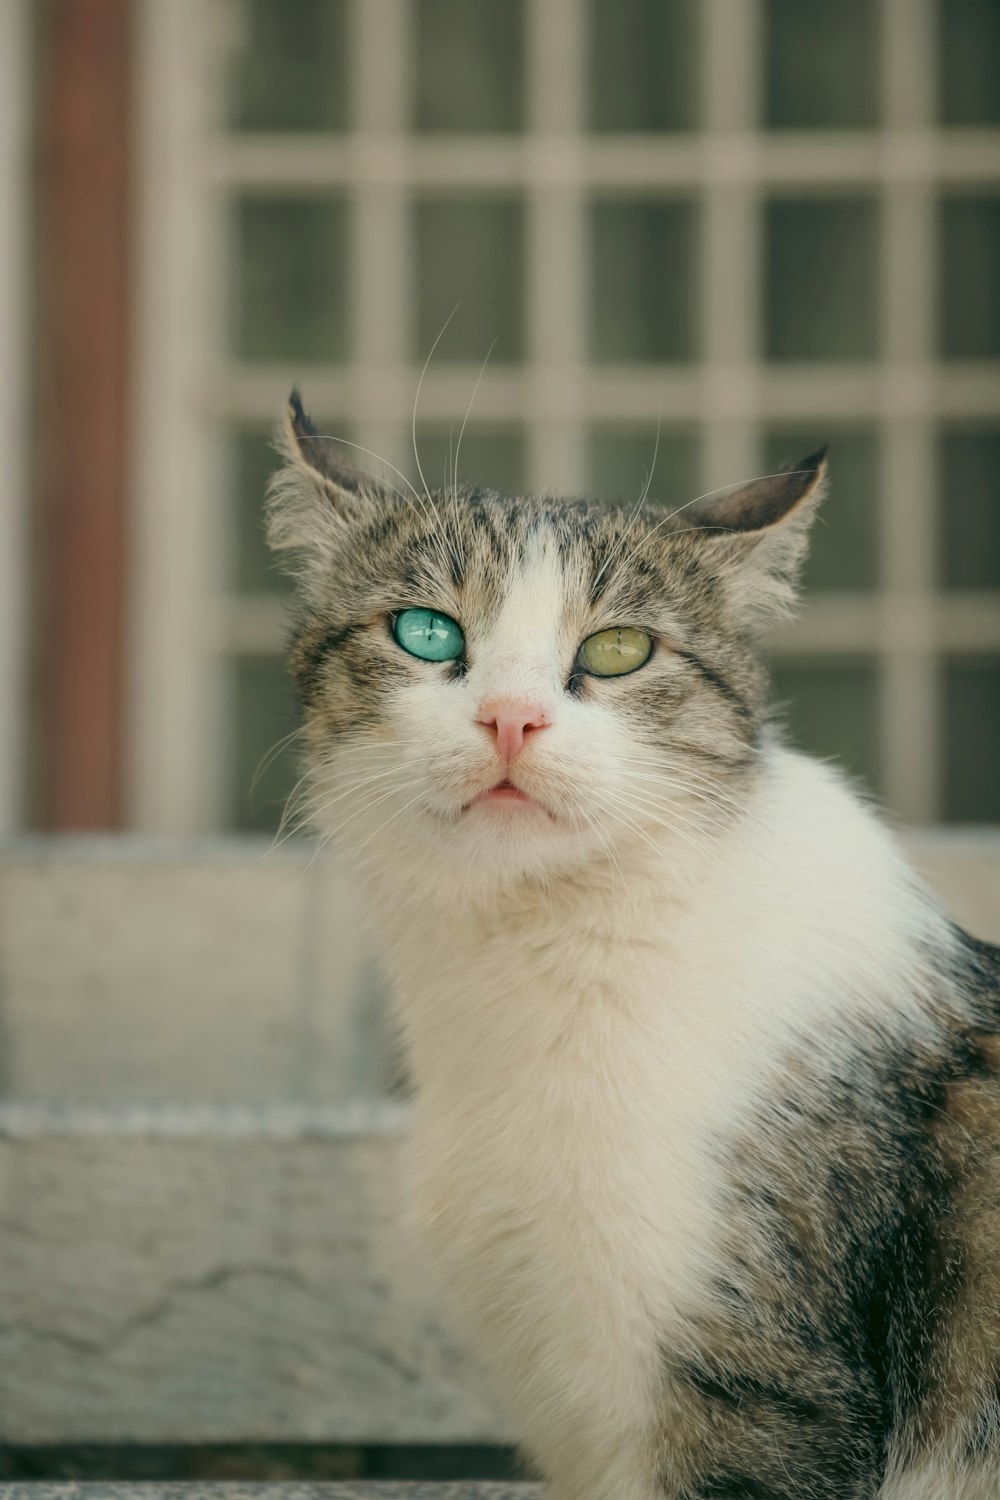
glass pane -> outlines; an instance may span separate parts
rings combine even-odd
[[[938,0],[938,52],[941,119],[944,124],[973,126],[1000,124],[1000,7],[995,0]]]
[[[280,461],[272,445],[272,430],[268,425],[240,425],[229,434],[226,459],[227,499],[230,522],[228,533],[230,539],[228,585],[239,592],[254,593],[285,592],[290,586],[287,577],[279,568],[265,541],[265,500],[268,482]]]
[[[458,479],[460,484],[480,485],[510,494],[524,494],[526,480],[524,436],[519,430],[489,426],[474,426],[471,422],[465,429],[458,455]],[[462,425],[460,419],[447,428],[429,426],[418,433],[420,460],[428,485],[432,490],[451,487],[456,457],[456,446]],[[418,482],[414,469],[413,481]]]
[[[997,750],[1000,739],[1000,657],[977,660],[953,661],[946,664],[944,673],[945,731],[944,803],[945,815],[949,821],[1000,823],[1000,779]]]
[[[1000,278],[996,272],[1000,262],[1000,197],[964,197],[944,198],[941,204],[941,318],[940,329],[941,351],[944,356],[972,359],[1000,357]]]
[[[871,358],[878,347],[877,258],[878,221],[875,201],[864,199],[825,198],[793,201],[773,200],[766,207],[766,284],[765,337],[769,359],[819,360],[845,358]]]
[[[457,199],[430,199],[418,202],[416,214],[417,272],[416,359],[424,361],[451,313],[455,311],[435,358],[442,363],[463,359],[480,365],[496,339],[490,363],[519,360],[523,350],[523,215],[520,201],[481,197]]]
[[[698,494],[699,453],[696,435],[687,429],[661,428],[657,444],[656,426],[609,425],[595,426],[589,434],[586,492],[600,499],[627,505],[637,503],[649,479],[648,495],[651,502],[681,505]]]
[[[863,659],[824,658],[807,662],[785,659],[771,665],[781,719],[788,727],[792,743],[807,752],[834,760],[851,774],[861,778],[870,789],[879,789],[879,755],[877,717],[877,674],[874,662]]]
[[[607,200],[592,205],[593,259],[592,265],[591,344],[595,359],[614,362],[688,360],[694,356],[696,331],[696,208],[685,201],[633,201]]]
[[[414,18],[416,83],[415,94],[416,123],[418,130],[482,132],[519,130],[523,122],[524,71],[523,4],[516,0],[417,0]]]
[[[232,354],[244,360],[343,360],[347,354],[346,271],[346,213],[343,201],[247,196],[233,204],[233,264],[229,343]]]
[[[948,429],[941,434],[939,452],[939,534],[940,582],[946,587],[961,589],[1000,589],[1000,427],[976,430]]]
[[[768,126],[796,128],[872,126],[877,120],[879,45],[878,5],[866,0],[771,0],[764,6],[765,119]]]
[[[273,657],[244,657],[233,662],[234,686],[234,726],[227,826],[240,831],[273,831],[279,826],[288,799],[300,773],[301,751],[297,738],[282,746],[280,741],[298,727],[301,718],[283,661]]]
[[[874,430],[843,430],[785,425],[768,430],[763,447],[763,472],[770,473],[817,450],[823,443],[829,443],[830,487],[813,528],[809,555],[804,575],[805,590],[860,590],[876,588],[879,574],[878,447]]]
[[[347,85],[349,46],[347,23],[348,0],[295,0],[294,9],[278,0],[238,0],[233,15],[233,49],[227,61],[224,116],[231,129],[254,131],[340,131],[347,125]]]
[[[590,128],[599,131],[656,131],[690,129],[695,124],[697,108],[698,45],[697,6],[693,0],[588,0],[589,74],[587,92]]]

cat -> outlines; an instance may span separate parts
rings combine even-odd
[[[908,867],[880,818],[835,769],[787,749],[773,726],[758,645],[762,628],[790,608],[826,471],[825,456],[671,510],[506,496],[471,486],[433,495],[354,470],[316,430],[293,392],[282,437],[286,462],[269,499],[270,542],[292,562],[299,607],[289,664],[303,708],[316,825],[351,852],[367,885],[415,1091],[408,1173],[415,1217],[453,1308],[555,1500],[996,1500],[1000,1477],[1000,954],[953,926]]]

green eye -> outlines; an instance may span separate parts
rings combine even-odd
[[[412,608],[401,611],[393,621],[393,635],[403,650],[420,659],[435,662],[450,661],[460,656],[464,648],[464,635],[460,626],[448,616],[423,608]]]
[[[594,676],[608,677],[628,674],[643,666],[651,654],[652,640],[648,634],[632,627],[613,627],[599,632],[586,639],[581,645],[577,661],[578,668]]]

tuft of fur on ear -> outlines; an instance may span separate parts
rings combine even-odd
[[[700,531],[726,584],[731,607],[742,624],[752,630],[788,613],[796,603],[799,574],[807,552],[809,532],[824,490],[827,475],[826,446],[817,452],[773,474],[707,497],[688,510],[686,520]]]
[[[269,546],[277,552],[295,551],[309,555],[313,562],[322,562],[334,553],[342,539],[344,525],[368,512],[385,494],[384,487],[374,477],[343,462],[338,453],[336,441],[320,435],[303,407],[298,390],[291,391],[283,422],[275,435],[275,445],[286,461],[270,482],[267,500],[267,531]]]

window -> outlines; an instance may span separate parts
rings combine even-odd
[[[274,828],[296,773],[294,742],[265,759],[295,720],[280,668],[288,593],[260,542],[260,498],[270,464],[267,431],[294,382],[326,429],[413,472],[409,425],[422,361],[457,303],[424,380],[417,433],[428,478],[444,474],[484,357],[495,339],[462,446],[461,473],[502,486],[637,497],[654,462],[652,494],[680,502],[831,442],[833,489],[811,557],[805,613],[770,643],[791,737],[813,752],[837,756],[907,821],[998,816],[984,725],[992,724],[1000,646],[998,439],[1000,432],[1000,95],[991,58],[997,8],[981,0],[483,0],[301,0],[291,27],[279,0],[144,0],[142,34],[147,180],[163,184],[145,205],[143,330],[145,407],[140,444],[134,787],[136,822],[161,829]]]

